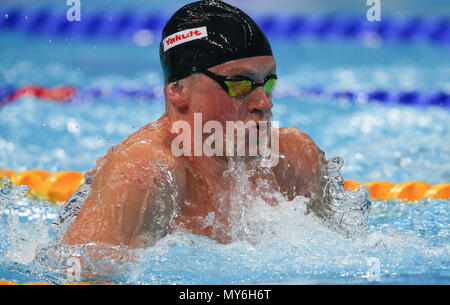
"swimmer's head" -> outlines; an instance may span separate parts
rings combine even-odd
[[[213,0],[206,0],[188,4],[175,13],[168,22],[163,31],[160,49],[161,62],[166,85],[164,90],[166,103],[166,113],[169,120],[174,123],[181,121],[188,124],[195,129],[197,117],[201,114],[201,123],[206,122],[220,124],[224,136],[229,130],[233,131],[234,125],[229,127],[229,123],[242,123],[250,128],[244,129],[246,134],[270,135],[271,124],[266,124],[272,120],[272,94],[276,81],[276,66],[270,45],[265,35],[252,19],[242,11],[221,1]],[[238,141],[229,141],[226,135],[222,149],[228,148],[228,143],[234,150],[238,149]],[[249,137],[245,135],[246,152],[257,146],[257,141],[250,141]],[[202,133],[204,144],[210,133]],[[194,142],[191,147],[196,147]]]
[[[266,36],[254,21],[242,11],[237,8],[218,0],[205,0],[192,3],[183,7],[174,14],[167,23],[162,32],[162,40],[160,46],[160,56],[164,77],[166,84],[183,79],[191,75],[230,61],[249,57],[262,56],[272,56],[272,51]]]

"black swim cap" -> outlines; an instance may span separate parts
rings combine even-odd
[[[249,16],[239,9],[221,1],[215,0],[205,0],[192,3],[183,7],[174,14],[167,23],[162,32],[162,40],[160,46],[160,58],[166,83],[177,81],[197,72],[233,60],[257,56],[272,56],[272,51],[266,36],[258,26]]]

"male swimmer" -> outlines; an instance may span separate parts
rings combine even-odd
[[[165,82],[165,95],[166,111],[158,121],[148,124],[116,146],[109,149],[108,153],[97,161],[97,166],[86,175],[90,189],[82,206],[76,206],[77,214],[62,238],[62,243],[75,245],[96,242],[125,246],[131,248],[146,247],[176,228],[182,228],[191,233],[210,237],[222,243],[231,242],[230,225],[227,217],[228,209],[221,206],[223,193],[233,191],[223,174],[234,156],[224,155],[189,154],[177,155],[173,152],[174,139],[182,132],[172,132],[173,124],[180,121],[185,122],[194,130],[195,116],[201,114],[202,122],[215,121],[226,131],[226,122],[255,122],[257,135],[272,133],[267,129],[276,128],[264,123],[272,120],[272,94],[276,81],[276,66],[270,45],[265,35],[252,19],[239,9],[220,1],[199,1],[185,6],[174,14],[163,29],[160,47],[160,56]],[[278,146],[280,158],[275,166],[260,171],[256,170],[249,180],[254,190],[262,182],[272,190],[282,194],[290,201],[297,195],[309,198],[308,209],[320,214],[323,205],[324,171],[324,154],[307,135],[296,128],[278,128]],[[64,222],[64,213],[72,209],[73,200],[68,200],[58,221]],[[215,225],[205,226],[203,221],[209,215],[214,215]],[[260,156],[239,158],[244,164],[250,164]],[[278,204],[268,199],[268,204]],[[202,134],[204,140],[209,135]],[[246,141],[247,148],[252,144]]]

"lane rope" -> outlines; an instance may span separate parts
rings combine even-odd
[[[0,169],[0,179],[5,176],[15,185],[27,185],[30,189],[28,194],[34,196],[60,204],[66,200],[84,183],[85,179],[84,174],[76,171],[62,171],[54,173],[38,169],[28,170],[16,173],[15,171],[4,169]],[[372,199],[387,200],[394,198],[401,199],[407,201],[415,201],[427,198],[441,199],[450,200],[450,183],[442,183],[433,185],[420,181],[404,182],[396,184],[385,181],[375,181],[363,183],[353,180],[345,179],[345,190],[350,189],[354,191],[361,185],[368,187],[369,192]]]
[[[30,96],[41,99],[54,101],[62,103],[79,103],[92,101],[100,99],[132,99],[148,101],[159,100],[163,100],[163,86],[158,86],[139,88],[111,88],[113,89],[94,87],[77,89],[72,86],[65,85],[54,87],[47,87],[35,85],[26,86],[18,88],[10,85],[0,86],[0,107],[13,102],[23,97]],[[283,87],[281,86],[274,91],[274,98],[306,98],[310,97],[328,99],[343,99],[358,103],[376,102],[388,105],[432,106],[450,107],[450,93],[442,90],[432,92],[410,91],[392,91],[376,89],[367,91],[359,90],[329,90],[321,88],[316,88],[308,89],[296,87]]]
[[[252,16],[257,23],[269,37],[290,40],[306,38],[324,39],[333,38],[352,39],[356,38],[367,42],[376,40],[402,42],[423,41],[442,46],[450,46],[450,20],[449,16],[434,17],[412,16],[383,16],[380,22],[369,22],[364,14],[346,15],[330,14],[314,15],[310,14],[282,15],[266,14],[268,15]],[[98,11],[83,11],[81,22],[71,22],[67,20],[66,10],[35,6],[23,7],[17,6],[0,6],[0,31],[17,31],[31,34],[57,36],[65,38],[79,38],[128,39],[133,38],[134,34],[138,33],[144,29],[153,35],[153,43],[159,43],[160,34],[171,13],[162,11],[126,10],[121,11],[109,9]]]

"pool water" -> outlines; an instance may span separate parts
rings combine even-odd
[[[165,237],[150,248],[130,251],[138,259],[120,265],[110,260],[92,263],[94,275],[91,280],[120,283],[181,284],[273,283],[280,284],[327,283],[397,283],[450,284],[449,200],[429,199],[408,203],[397,200],[371,202],[365,233],[346,238],[311,215],[305,215],[304,200],[300,198],[270,208],[257,198],[253,198],[254,206],[248,206],[242,221],[251,224],[245,227],[246,233],[229,244],[223,245],[204,237],[176,232]],[[395,183],[418,180],[434,184],[450,181],[450,112],[446,108],[357,103],[333,98],[289,97],[275,94],[273,113],[281,127],[295,126],[310,135],[328,157],[339,156],[346,162],[341,171],[344,178],[362,181],[386,180]],[[25,97],[0,108],[0,167],[19,171],[36,168],[54,172],[64,170],[87,171],[106,150],[146,124],[159,118],[164,111],[163,98],[151,100],[116,98],[62,104]],[[394,42],[366,45],[357,41],[311,40],[300,43],[274,39],[273,45],[279,79],[277,89],[281,92],[293,87],[357,90],[385,89],[391,91],[414,89],[420,91],[450,90],[450,66],[448,60],[448,49],[424,43],[403,44]],[[157,46],[139,47],[131,41],[53,39],[16,33],[0,32],[0,84],[11,84],[17,87],[32,84],[51,86],[66,84],[81,88],[92,86],[104,88],[123,87],[127,88],[158,87],[163,85]],[[67,282],[68,257],[81,256],[90,249],[73,247],[63,250],[52,247],[55,237],[50,225],[58,213],[58,207],[48,202],[23,196],[25,190],[18,186],[3,187],[0,196],[0,279],[13,280],[21,283],[33,281]],[[102,245],[93,250],[101,252],[108,246]],[[245,188],[236,191],[246,195]]]
[[[285,202],[277,207],[270,207],[264,202],[255,202],[256,208],[247,210],[247,220],[253,223],[242,237],[227,245],[220,244],[208,238],[189,234],[174,233],[168,235],[149,248],[134,250],[130,253],[137,259],[131,263],[118,264],[109,258],[89,265],[93,274],[86,280],[96,283],[161,284],[321,284],[381,284],[448,284],[450,277],[449,267],[448,220],[448,200],[428,199],[411,203],[402,203],[398,201],[374,201],[369,213],[367,233],[348,238],[324,225],[311,215],[305,216],[304,202],[300,197],[291,202]],[[0,259],[1,278],[22,282],[42,281],[56,283],[70,282],[67,271],[70,266],[68,258],[84,256],[90,249],[100,254],[108,248],[104,245],[80,247],[69,247],[57,250],[53,247],[54,234],[49,228],[59,209],[51,204],[23,198],[8,206],[3,196],[0,200],[2,211]],[[14,198],[20,198],[20,191],[13,188]]]

